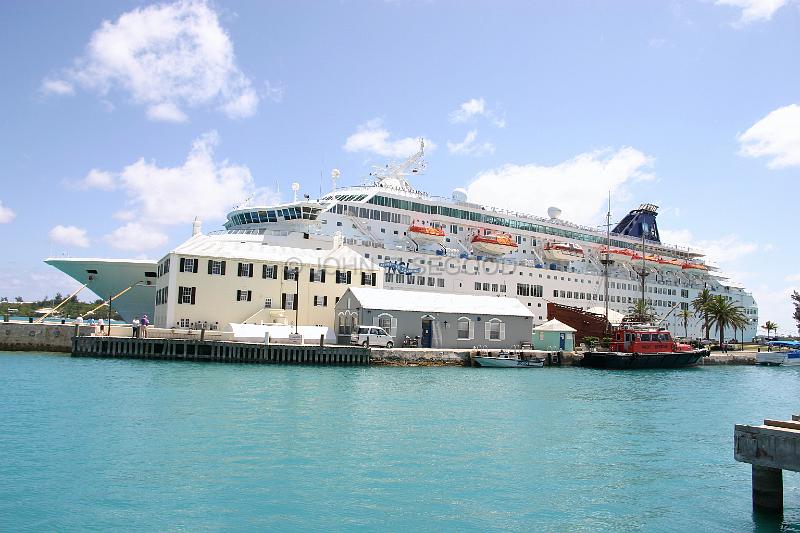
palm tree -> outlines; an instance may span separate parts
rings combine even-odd
[[[692,313],[687,309],[682,309],[678,315],[684,328],[685,333],[684,338],[688,338],[688,323]]]
[[[705,337],[706,339],[710,338],[710,325],[708,307],[714,297],[712,296],[710,291],[705,287],[692,302],[692,306],[695,312],[695,315],[704,319],[704,325]]]
[[[766,330],[767,332],[767,337],[770,337],[770,331],[777,331],[777,329],[778,325],[775,323],[771,321],[767,321],[761,328]]]
[[[641,323],[652,323],[656,317],[654,312],[645,299],[637,299],[634,304],[629,307],[626,317],[629,321]]]
[[[719,295],[712,297],[711,302],[707,305],[706,310],[708,314],[710,325],[716,325],[719,332],[720,347],[724,350],[724,332],[725,328],[730,326],[737,327],[745,323],[746,318],[741,308],[723,296]]]

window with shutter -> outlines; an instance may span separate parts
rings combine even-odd
[[[190,301],[191,305],[195,305],[196,301],[196,287],[191,287],[191,297],[190,295],[191,300]]]
[[[371,276],[371,284],[372,286],[376,286],[377,281],[377,277],[376,273],[372,273]]]

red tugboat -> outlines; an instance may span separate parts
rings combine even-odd
[[[663,368],[677,368],[697,365],[702,357],[710,355],[708,350],[693,349],[690,345],[678,343],[673,340],[669,331],[653,326],[624,324],[612,329],[610,351],[585,351],[580,366],[592,368],[620,369]]]

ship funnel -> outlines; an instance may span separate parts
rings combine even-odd
[[[548,217],[551,219],[558,219],[563,211],[560,208],[556,207],[549,207],[547,211]]]
[[[200,217],[195,217],[195,218],[192,225],[192,235],[193,237],[198,235],[201,234],[201,224],[202,224],[199,218]]]

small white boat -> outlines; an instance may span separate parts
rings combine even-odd
[[[793,350],[789,351],[761,352],[756,355],[756,364],[768,366],[800,366],[800,350]]]
[[[524,359],[515,354],[501,352],[494,356],[487,355],[485,356],[476,356],[474,359],[480,367],[518,368],[540,368],[544,366],[544,360],[535,358]]]

